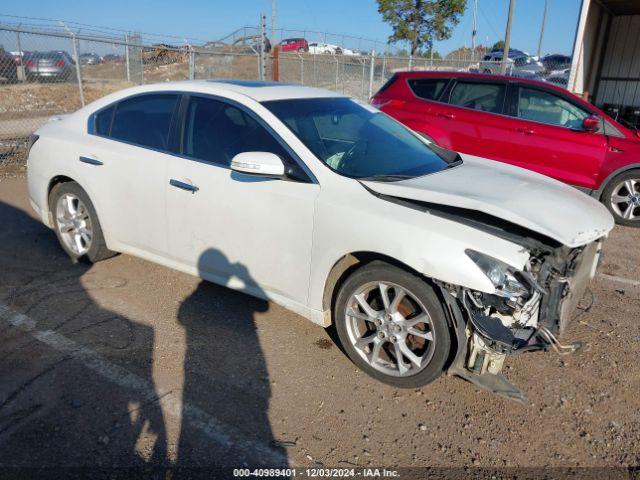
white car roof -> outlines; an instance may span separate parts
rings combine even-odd
[[[329,90],[299,85],[276,82],[264,81],[234,80],[224,80],[201,80],[170,82],[146,85],[132,88],[138,93],[169,90],[176,91],[207,93],[224,96],[225,92],[232,92],[243,95],[259,102],[275,100],[306,98],[325,98],[348,97],[345,95]]]

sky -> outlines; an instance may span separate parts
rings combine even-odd
[[[267,29],[270,29],[271,0],[111,0],[107,1],[43,0],[3,0],[0,5],[0,21],[18,22],[18,19],[1,16],[8,15],[57,19],[126,30],[181,36],[204,40],[216,40],[245,25],[258,25],[260,11],[267,15]],[[381,41],[374,48],[386,49],[386,40],[391,31],[378,12],[376,0],[276,0],[276,26],[301,32],[286,32],[285,36],[302,35],[302,29],[347,35]],[[581,0],[549,0],[549,11],[542,53],[571,53]],[[514,22],[512,32],[512,46],[536,55],[545,0],[516,0]],[[509,0],[479,0],[477,44],[491,45],[504,37]],[[436,43],[435,49],[443,54],[462,46],[470,46],[471,42],[473,0],[468,0],[467,10],[450,39]],[[374,44],[344,38],[345,47],[370,50]],[[323,40],[323,34],[306,33],[307,40]],[[328,43],[342,43],[342,38],[329,35]],[[403,44],[396,44],[393,49],[403,48]]]

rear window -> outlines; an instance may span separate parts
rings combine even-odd
[[[169,130],[173,112],[177,102],[177,94],[154,94],[131,98],[118,103],[113,120],[110,134],[112,138],[136,144],[141,146],[159,149],[167,149]]]
[[[408,85],[415,95],[426,100],[435,100],[439,99],[443,91],[448,83],[449,79],[412,79],[408,80]]]

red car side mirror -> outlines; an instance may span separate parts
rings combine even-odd
[[[599,130],[601,125],[601,121],[599,117],[595,115],[591,115],[584,118],[582,124],[583,130],[587,132],[594,133]]]

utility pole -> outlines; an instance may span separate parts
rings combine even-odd
[[[272,0],[271,3],[271,38],[270,40],[272,45],[276,44],[275,36],[276,22],[276,0]]]
[[[538,61],[541,57],[543,40],[547,17],[548,10],[549,0],[545,0],[545,4],[542,23],[539,40],[537,53],[538,59]]]
[[[472,61],[475,61],[476,47],[477,24],[477,22],[478,0],[474,0],[473,20],[472,43]]]
[[[511,30],[515,5],[515,0],[510,0],[508,18],[505,35],[505,42],[501,67],[501,72],[504,76],[506,73],[509,57],[510,45],[511,34]]]

